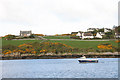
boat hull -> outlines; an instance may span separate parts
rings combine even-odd
[[[98,59],[79,59],[77,60],[81,63],[98,63]]]

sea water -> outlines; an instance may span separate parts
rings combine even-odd
[[[0,63],[3,63],[0,66],[1,69],[2,67],[2,78],[118,78],[118,58],[98,58],[99,62],[97,63],[79,63],[77,58],[75,59],[30,59],[14,60],[4,60],[0,61]]]

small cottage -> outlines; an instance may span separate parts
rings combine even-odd
[[[32,33],[32,31],[20,31],[20,36],[25,37],[27,37],[31,35]]]
[[[89,39],[94,38],[93,34],[90,32],[86,32],[82,33],[82,39],[89,38]]]
[[[102,35],[101,34],[97,32],[96,36],[94,37],[97,38],[101,38],[102,40]]]

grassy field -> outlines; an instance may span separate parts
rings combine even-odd
[[[106,43],[111,43],[112,45],[117,47],[118,45],[118,44],[114,42],[116,41],[75,41],[65,40],[67,41],[63,40],[55,40],[57,41],[53,40],[50,42],[58,42],[68,45],[72,47],[79,48],[92,48],[97,49],[97,47],[99,44]]]
[[[52,42],[57,42],[65,44],[75,48],[92,48],[97,49],[97,47],[99,44],[106,43],[111,43],[112,45],[117,47],[118,46],[117,42],[116,44],[115,41],[87,41],[73,40],[48,40]],[[3,38],[2,43],[3,46],[11,44],[12,45],[16,45],[17,46],[21,44],[27,43],[40,42],[44,40],[4,40]],[[1,42],[1,38],[0,40]]]
[[[27,43],[40,42],[44,40],[4,40],[3,38],[2,42],[2,46],[9,45],[16,45],[17,46],[21,44]]]
[[[2,46],[2,39],[0,39],[0,49]]]
[[[72,39],[68,36],[46,36],[43,38],[50,39]]]

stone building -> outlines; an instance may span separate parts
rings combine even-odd
[[[31,35],[32,33],[32,31],[20,31],[20,36],[25,37],[27,37]]]

